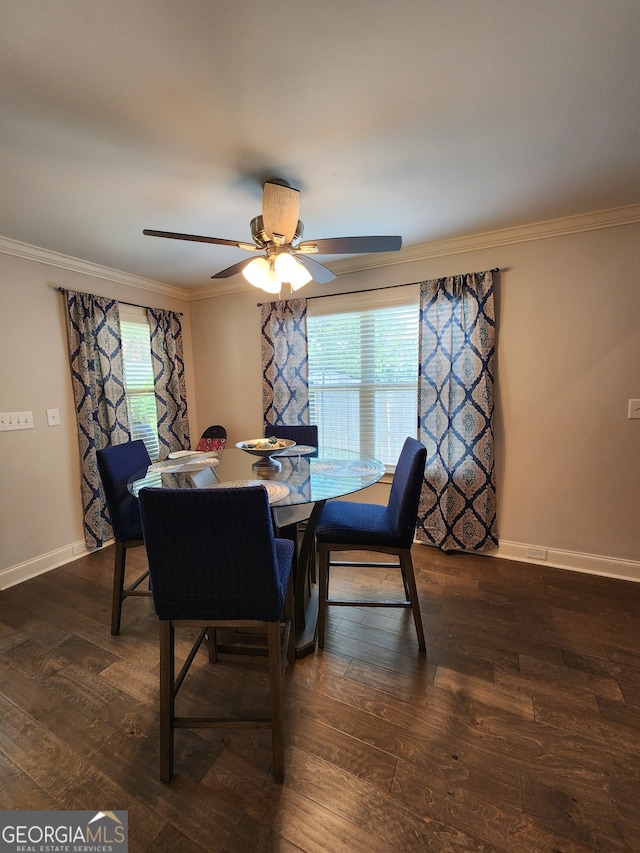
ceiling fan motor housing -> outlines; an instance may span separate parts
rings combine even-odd
[[[260,214],[252,219],[250,225],[252,238],[256,244],[263,248],[272,242],[269,235],[264,228],[263,218]],[[302,221],[298,220],[294,236],[291,242],[294,243],[298,241],[302,238],[304,230],[304,225]]]

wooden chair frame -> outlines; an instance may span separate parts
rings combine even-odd
[[[120,631],[123,601],[129,596],[151,596],[151,591],[147,589],[141,590],[137,588],[150,575],[147,568],[135,581],[125,588],[126,553],[129,548],[144,546],[144,540],[140,538],[117,541],[115,547],[114,572],[112,598],[111,635],[118,635]]]
[[[148,570],[143,571],[136,579],[125,588],[126,564],[127,549],[144,546],[140,520],[135,524],[133,514],[128,517],[124,502],[126,496],[132,507],[137,500],[126,492],[126,478],[144,466],[145,468],[152,462],[142,439],[119,444],[109,445],[97,451],[96,460],[103,486],[105,499],[111,518],[115,543],[114,569],[112,593],[111,622],[111,635],[120,634],[123,601],[129,596],[152,596],[149,588],[143,590],[138,588],[149,576]]]
[[[291,572],[285,600],[281,622],[271,622],[256,620],[160,620],[160,779],[168,783],[173,775],[174,729],[221,728],[235,729],[246,728],[272,728],[273,776],[275,781],[282,782],[284,778],[284,752],[282,684],[286,662],[295,663],[295,641],[293,625],[293,580]],[[229,651],[228,647],[218,647],[216,640],[216,629],[256,629],[266,634],[270,690],[270,716],[249,716],[243,719],[228,717],[192,717],[176,716],[175,711],[176,696],[203,641],[207,640],[209,649],[209,661],[216,664],[219,651]],[[175,673],[175,627],[197,627],[201,629],[177,677]],[[242,646],[236,646],[233,651],[242,651]],[[247,651],[255,653],[255,648]]]
[[[342,543],[332,543],[320,542],[318,546],[319,584],[318,647],[324,649],[327,606],[355,606],[405,608],[410,608],[413,614],[420,652],[426,652],[426,646],[413,565],[410,548],[395,547],[366,544],[353,545]],[[345,600],[329,598],[330,568],[335,567],[378,568],[399,569],[402,576],[405,597],[404,601],[382,600]],[[348,552],[351,551],[368,552],[393,555],[398,557],[398,562],[339,561],[331,559],[331,552]]]

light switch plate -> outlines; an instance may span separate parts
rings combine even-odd
[[[0,413],[0,431],[9,431],[29,429],[33,429],[33,417],[32,412],[10,412],[6,413]]]
[[[60,425],[60,415],[58,409],[47,409],[47,422],[49,427],[53,426]]]
[[[640,419],[640,399],[630,399],[628,406],[628,419]]]

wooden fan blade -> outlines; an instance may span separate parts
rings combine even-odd
[[[263,205],[262,216],[264,229],[272,240],[275,235],[282,235],[285,243],[291,243],[295,236],[299,217],[299,191],[286,185],[268,181],[263,185]]]
[[[231,277],[241,272],[248,264],[252,262],[253,258],[249,258],[239,262],[211,276],[212,279]]]
[[[352,237],[330,238],[315,240],[305,240],[296,248],[303,251],[316,245],[318,254],[352,254],[398,251],[402,245],[402,236],[363,236],[361,237]]]
[[[319,283],[325,283],[335,279],[336,277],[329,269],[311,258],[307,255],[295,254],[295,258],[301,265],[305,267],[315,281]]]
[[[144,235],[168,238],[189,241],[231,246],[247,250],[253,250],[258,251],[261,247],[242,241],[236,241],[213,237],[201,236],[172,232],[160,231],[148,229],[143,229]]]

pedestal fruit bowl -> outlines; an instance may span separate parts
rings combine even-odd
[[[268,438],[250,439],[236,443],[236,447],[256,457],[256,461],[252,464],[252,469],[260,476],[269,476],[281,469],[281,463],[272,457],[277,453],[295,446],[296,442],[292,440],[269,437]]]

